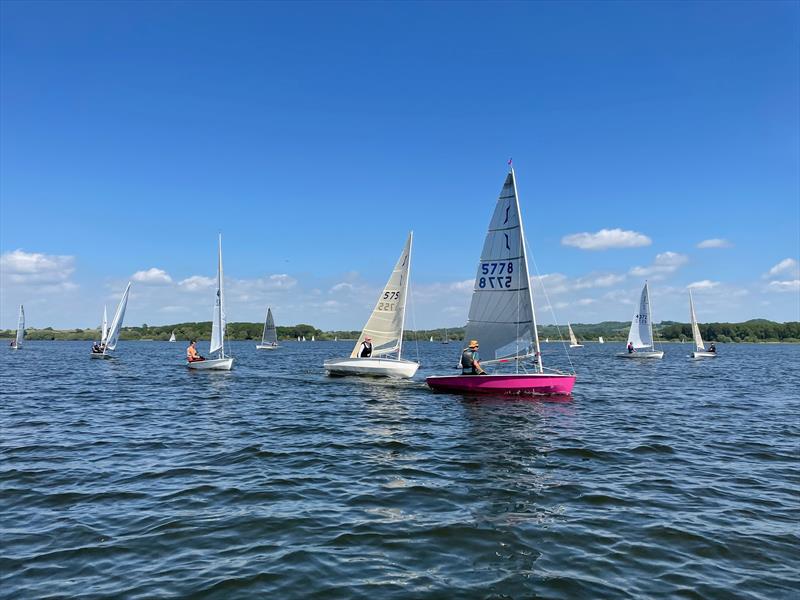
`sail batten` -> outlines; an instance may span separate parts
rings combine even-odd
[[[350,358],[357,358],[360,346],[368,335],[372,338],[373,356],[390,354],[396,351],[399,359],[402,348],[402,338],[404,325],[405,309],[410,268],[413,237],[413,231],[408,237],[402,252],[387,282],[379,296],[378,300],[351,353]]]

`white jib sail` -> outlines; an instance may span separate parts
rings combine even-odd
[[[571,324],[568,324],[568,328],[570,340],[571,345],[578,345],[578,342],[576,337],[571,327]]]
[[[15,343],[15,347],[19,348],[23,346],[22,345],[24,339],[25,327],[25,316],[24,309],[23,305],[20,305],[18,319],[18,325],[16,333]]]
[[[598,339],[598,342],[601,344],[605,343],[604,342],[604,340],[602,336],[601,335]]]
[[[268,308],[265,320],[264,328],[262,334],[262,344],[277,344],[277,333],[272,313],[271,312],[271,308]]]
[[[209,353],[213,353],[219,351],[221,356],[224,357],[224,337],[226,325],[226,317],[224,308],[223,271],[221,240],[221,234],[220,233],[218,243],[218,268],[217,287],[215,301],[214,311],[212,319],[212,329]]]
[[[119,337],[127,305],[131,283],[129,282],[120,301],[108,332],[105,349],[108,350],[115,350]]]
[[[367,336],[372,338],[373,351],[372,356],[374,357],[396,352],[399,358],[401,353],[405,311],[411,256],[413,232],[410,232],[402,252],[385,287],[379,296],[375,307],[355,345],[350,355],[352,359],[358,356],[360,346]]]
[[[107,340],[108,334],[108,325],[107,312],[107,308],[104,304],[103,318],[101,328],[101,344],[105,344]]]
[[[653,347],[653,341],[649,292],[648,284],[646,282],[641,293],[640,301],[632,320],[628,340],[637,349]]]
[[[690,311],[691,325],[696,351],[700,352],[705,350],[705,348],[698,325],[694,307],[692,294],[690,289],[689,293],[690,301]]]
[[[538,352],[538,342],[524,241],[524,235],[513,168],[507,176],[491,219],[478,266],[465,334],[465,341],[475,340],[479,341],[481,357],[487,361],[513,357],[523,357]],[[543,368],[539,360],[539,372]]]

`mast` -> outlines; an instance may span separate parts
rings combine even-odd
[[[407,258],[408,263],[405,275],[406,279],[403,297],[403,305],[402,303],[403,310],[401,318],[401,325],[398,342],[398,349],[397,360],[401,359],[402,346],[404,329],[407,296],[410,278],[411,266],[411,258],[413,242],[413,229],[409,234],[409,248]]]
[[[527,284],[532,316],[532,325],[535,347],[535,356],[538,373],[543,373],[542,355],[540,349],[540,344],[534,304],[533,299],[532,287],[530,281],[530,275],[527,256],[527,252],[525,251],[526,239],[524,232],[523,220],[519,203],[515,172],[513,166],[509,166],[512,177],[514,188],[514,193],[517,212],[519,216],[519,221],[521,248],[523,258],[525,265],[526,276],[528,279]],[[515,367],[517,373],[519,369],[519,360],[515,360]]]
[[[224,358],[225,355],[224,350],[225,327],[223,323],[224,306],[223,302],[223,268],[222,259],[221,232],[218,235],[218,291],[220,296],[219,309],[219,321],[221,330],[220,335],[221,348],[220,349],[220,358]]]

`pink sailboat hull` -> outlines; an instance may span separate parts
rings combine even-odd
[[[561,395],[570,394],[572,390],[576,379],[575,375],[559,374],[496,374],[480,376],[476,375],[434,376],[426,378],[427,384],[436,391],[497,394],[530,394]]]

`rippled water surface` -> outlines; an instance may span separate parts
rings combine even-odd
[[[320,366],[325,358],[347,355],[351,343],[287,343],[279,352],[255,351],[253,343],[233,342],[236,363],[232,372],[190,372],[183,364],[184,343],[120,342],[115,360],[90,361],[87,342],[32,342],[20,351],[0,351],[0,598],[66,597],[477,598],[789,598],[800,592],[798,552],[800,346],[721,345],[719,359],[691,362],[688,345],[667,344],[665,360],[642,363],[612,358],[622,344],[589,345],[570,354],[580,376],[573,395],[563,400],[475,398],[430,392],[423,382],[426,375],[452,373],[460,346],[423,342],[417,346],[423,366],[413,381],[392,382],[326,377]],[[564,363],[561,345],[548,344],[544,355],[551,364]],[[408,344],[408,358],[416,358],[415,344]]]

